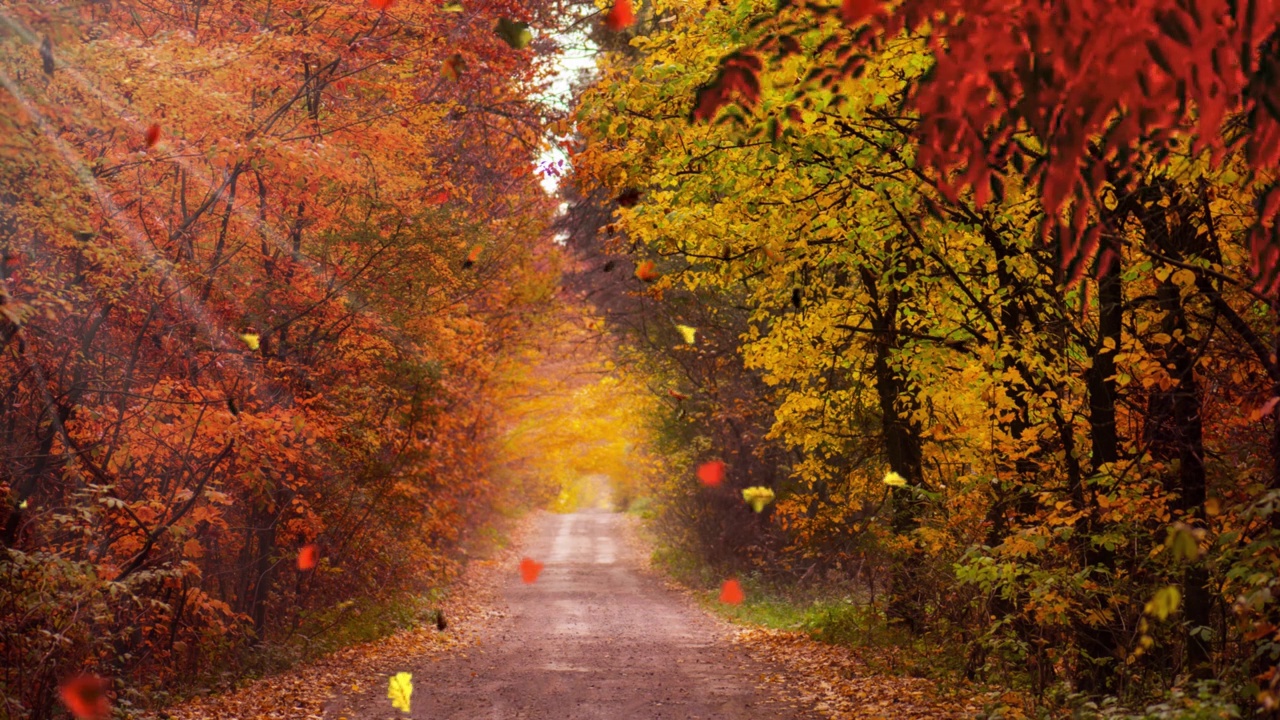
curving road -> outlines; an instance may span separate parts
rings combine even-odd
[[[514,570],[501,595],[507,607],[479,646],[415,668],[411,716],[425,720],[502,720],[520,718],[544,720],[705,719],[796,720],[803,716],[757,689],[761,675],[772,670],[754,663],[727,640],[725,626],[705,615],[643,570],[625,518],[605,511],[561,515],[542,514],[522,553],[546,564],[535,584],[524,585]],[[382,704],[354,717],[387,718],[389,708]]]

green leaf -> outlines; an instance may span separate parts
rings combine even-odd
[[[529,45],[532,40],[532,33],[527,22],[515,21],[508,18],[500,18],[495,27],[495,32],[514,49],[521,49]]]

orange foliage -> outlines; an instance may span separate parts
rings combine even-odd
[[[248,0],[191,13],[185,4],[163,0],[159,4],[69,4],[52,13],[27,4],[9,10],[16,31],[0,38],[0,76],[14,79],[13,93],[0,93],[0,237],[0,457],[0,598],[0,692],[17,717],[48,716],[59,680],[108,659],[121,684],[146,692],[230,663],[238,654],[327,628],[318,619],[357,595],[375,602],[440,584],[454,571],[448,550],[465,530],[488,515],[496,494],[488,475],[498,402],[492,389],[493,359],[519,351],[527,319],[551,298],[556,253],[547,228],[555,208],[533,173],[545,111],[527,98],[540,73],[532,52],[515,52],[492,34],[484,9],[445,14],[433,3],[369,3]],[[476,63],[454,83],[440,81],[439,69],[460,44]],[[501,8],[541,23],[548,12],[540,0],[514,0]],[[485,264],[461,273],[468,248],[484,242]],[[321,545],[329,572],[290,573],[316,567]]]

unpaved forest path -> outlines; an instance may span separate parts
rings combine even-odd
[[[729,640],[729,630],[643,569],[642,547],[635,539],[626,516],[608,512],[590,511],[563,515],[541,514],[528,534],[521,554],[546,564],[536,582],[525,586],[514,571],[498,593],[501,613],[471,649],[422,660],[403,669],[413,672],[412,718],[434,720],[530,720],[723,719],[797,720],[807,717],[761,687],[762,676],[778,670],[751,659]],[[330,705],[325,717],[386,720],[389,710],[384,690]]]

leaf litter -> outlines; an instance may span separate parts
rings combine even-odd
[[[512,541],[505,549],[492,552],[490,557],[469,560],[450,587],[445,604],[449,612],[448,631],[437,630],[438,620],[379,639],[347,648],[314,661],[256,681],[232,692],[192,700],[142,717],[155,720],[315,720],[353,718],[347,706],[357,696],[374,693],[387,695],[393,679],[425,661],[475,646],[484,630],[500,613],[495,595],[517,561],[519,541],[529,526],[528,517],[510,532]],[[394,712],[388,699],[382,699],[389,718]]]
[[[470,560],[451,587],[447,605],[450,613],[449,632],[436,631],[434,622],[344,650],[286,672],[257,681],[231,693],[194,700],[149,717],[177,720],[210,720],[214,718],[249,720],[314,720],[355,718],[352,707],[360,696],[387,695],[397,675],[452,653],[464,654],[479,643],[484,630],[502,615],[496,593],[518,561],[520,539],[531,527],[527,518],[513,533],[513,542],[490,558]],[[946,692],[930,679],[892,675],[877,670],[859,655],[867,650],[825,644],[801,632],[737,625],[722,619],[731,641],[753,660],[778,671],[759,675],[758,689],[833,720],[915,720],[982,716],[984,708],[1000,706],[1005,718],[1026,718],[1020,699],[1008,693],[958,690]],[[690,596],[698,593],[666,576],[661,584]],[[652,567],[647,554],[642,554],[642,569]],[[386,698],[381,705],[394,714]]]
[[[877,671],[859,655],[866,650],[822,643],[799,631],[787,631],[752,626],[738,629],[731,639],[756,661],[779,667],[781,671],[761,678],[763,685],[833,720],[852,720],[966,718],[988,716],[992,707],[1000,707],[1000,718],[1025,718],[1021,698],[1011,693],[967,691],[962,689],[947,692],[931,679],[888,674]]]

